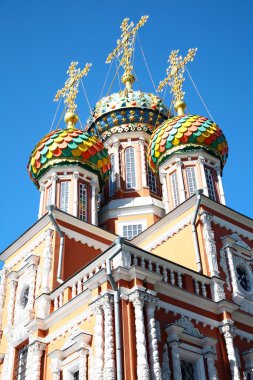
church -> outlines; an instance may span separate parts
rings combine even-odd
[[[137,32],[149,18],[145,15],[135,24],[124,18],[121,27],[121,35],[114,50],[108,56],[107,63],[117,60],[123,72],[122,81],[124,88],[100,99],[95,106],[84,129],[77,127],[78,117],[76,101],[79,85],[91,68],[91,63],[80,69],[77,62],[71,62],[64,87],[57,92],[55,101],[63,99],[65,107],[63,129],[55,129],[41,139],[32,151],[27,167],[30,178],[40,193],[37,221],[15,241],[1,253],[0,259],[4,262],[0,284],[0,379],[5,380],[221,380],[253,380],[253,220],[226,206],[222,177],[228,156],[228,143],[220,127],[207,117],[188,113],[183,88],[184,74],[188,64],[194,59],[197,49],[190,49],[185,57],[180,56],[178,50],[171,52],[165,79],[159,83],[158,92],[169,86],[172,100],[168,106],[159,95],[136,90],[133,62],[134,45]]]

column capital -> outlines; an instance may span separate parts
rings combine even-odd
[[[78,179],[79,177],[79,172],[78,171],[74,171],[73,173],[73,177],[74,179]]]
[[[41,353],[46,350],[46,344],[39,341],[36,341],[32,343],[33,348],[36,354],[37,353]]]
[[[134,307],[138,307],[138,306],[142,307],[144,306],[145,298],[145,293],[138,290],[135,290],[134,292],[129,295],[129,300],[133,303]]]
[[[45,191],[45,187],[46,188],[44,184],[41,184],[39,188],[40,192],[41,192]]]
[[[177,158],[175,162],[177,167],[181,167],[183,164],[181,158]]]
[[[56,173],[52,173],[52,175],[50,177],[52,182],[56,182],[58,179],[59,178]]]
[[[198,158],[197,162],[203,164],[205,162],[205,158],[202,156],[198,156]]]
[[[236,330],[235,326],[232,326],[234,325],[228,322],[226,323],[222,326],[220,328],[220,332],[225,336],[223,337],[228,338],[233,339],[233,338],[236,334]]]
[[[138,141],[140,145],[144,145],[145,143],[145,138],[141,136],[139,137],[139,141]]]

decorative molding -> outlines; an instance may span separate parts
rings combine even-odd
[[[221,218],[215,215],[213,215],[213,223],[222,227],[223,227],[232,232],[245,237],[253,241],[253,233],[250,232],[244,229]],[[226,208],[225,205],[224,207]]]
[[[74,231],[62,226],[61,225],[61,229],[68,238],[73,239],[89,246],[89,247],[93,247],[102,251],[109,247],[108,246],[108,245],[99,241],[89,237]]]
[[[251,250],[251,247],[243,241],[239,235],[237,234],[239,233],[234,233],[229,236],[229,238],[230,238],[234,240],[235,240],[235,244],[245,249],[250,250]]]
[[[215,241],[214,232],[211,226],[211,224],[213,217],[212,215],[206,212],[201,213],[201,218],[203,225],[203,234],[206,252],[207,254],[209,266],[211,277],[215,276],[219,277],[219,272],[218,268],[217,259],[216,242]]]
[[[231,324],[229,323],[225,323],[220,329],[221,332],[224,336],[225,341],[226,345],[227,353],[230,366],[231,374],[231,379],[234,380],[240,380],[240,375],[239,366],[237,361],[235,349],[233,339],[236,333],[235,327]]]
[[[147,299],[146,306],[147,323],[148,339],[149,352],[150,366],[150,379],[153,380],[161,380],[161,370],[159,358],[158,342],[156,325],[155,314],[155,309],[157,305],[158,301],[158,299],[153,296],[149,295]]]
[[[182,315],[176,322],[175,320],[175,325],[182,327],[184,330],[184,332],[190,335],[194,336],[198,338],[203,338],[203,335],[200,333],[198,329],[194,327],[193,323],[186,317]]]
[[[222,247],[222,249],[220,251],[220,266],[222,269],[226,277],[225,278],[226,286],[229,291],[231,291],[231,286],[229,273],[228,268],[227,262],[226,255],[224,247]]]
[[[116,378],[115,358],[114,345],[114,330],[113,307],[113,296],[108,293],[103,295],[102,302],[102,307],[104,315],[104,363],[103,380],[115,380]]]

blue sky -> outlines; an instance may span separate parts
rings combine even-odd
[[[251,0],[238,1],[212,0],[171,1],[167,0],[155,1],[148,0],[144,1],[107,1],[54,0],[34,1],[0,0],[1,72],[1,180],[1,227],[0,252],[37,220],[39,200],[39,193],[28,177],[26,167],[29,155],[37,142],[49,131],[56,109],[53,99],[57,90],[62,87],[66,79],[66,71],[71,61],[76,60],[83,66],[87,62],[92,62],[93,66],[84,83],[92,108],[98,99],[109,67],[104,63],[108,54],[114,47],[120,32],[119,26],[125,16],[137,22],[141,15],[147,14],[151,17],[138,34],[154,81],[156,85],[164,78],[167,60],[171,50],[178,49],[185,55],[189,47],[198,47],[197,55],[194,62],[189,65],[189,70],[200,92],[216,123],[221,127],[227,138],[230,150],[227,164],[224,170],[223,180],[228,206],[253,218],[252,192],[252,151],[250,140],[252,133],[252,90],[253,80],[252,67],[253,49],[252,45],[253,29],[252,19],[253,7]],[[141,89],[148,92],[155,92],[137,43],[135,69]],[[187,76],[185,86],[186,94],[185,99],[191,113],[208,115]],[[81,88],[78,99],[78,110],[83,124],[89,115],[89,108]],[[171,98],[167,95],[165,101],[169,104]],[[115,86],[112,90],[117,91],[119,86]]]

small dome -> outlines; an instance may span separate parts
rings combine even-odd
[[[70,129],[56,130],[48,134],[37,144],[30,157],[27,168],[32,181],[38,186],[38,180],[49,167],[61,165],[65,166],[75,164],[91,169],[91,171],[98,173],[102,180],[106,179],[109,174],[110,162],[107,151],[104,147],[102,142],[98,140],[97,136],[92,136],[82,130],[69,128]]]
[[[160,98],[153,94],[146,93],[139,91],[120,91],[119,93],[115,93],[101,99],[96,105],[94,109],[93,114],[88,121],[88,129],[91,134],[99,135],[102,140],[104,140],[112,134],[130,131],[142,131],[152,133],[155,128],[168,118],[169,109],[165,106]]]
[[[148,149],[148,159],[151,169],[155,172],[162,163],[176,152],[194,150],[202,148],[211,154],[220,159],[222,169],[226,162],[228,154],[228,145],[225,136],[219,127],[212,121],[203,116],[186,114],[184,115],[174,117],[166,121],[154,131],[151,137]]]

